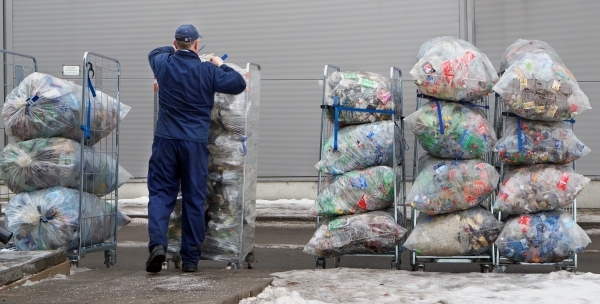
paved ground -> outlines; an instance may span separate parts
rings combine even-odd
[[[298,269],[315,269],[315,258],[304,253],[300,250],[311,237],[314,230],[313,222],[302,221],[277,221],[259,222],[257,226],[254,270],[225,270],[227,264],[223,262],[204,260],[200,262],[198,274],[184,274],[178,269],[167,269],[156,275],[148,274],[143,270],[148,253],[146,247],[148,239],[144,219],[133,221],[133,226],[124,227],[119,234],[119,244],[117,262],[111,269],[105,269],[102,253],[92,253],[83,258],[79,269],[71,277],[46,280],[30,286],[23,286],[0,292],[0,303],[237,303],[240,298],[252,296],[263,290],[271,281],[270,273]],[[600,273],[600,234],[591,235],[592,243],[578,258],[579,267],[576,271]],[[348,256],[341,259],[340,267],[380,269],[390,269],[390,259],[383,257],[356,257]],[[427,264],[425,271],[457,272],[479,272],[479,266],[471,264]],[[537,267],[512,265],[507,268],[506,273],[547,273],[553,271],[554,267],[542,266]],[[408,252],[403,252],[401,269],[410,270]],[[584,225],[591,231],[599,229],[592,228],[600,223],[588,222]],[[597,216],[591,212],[581,211],[579,216]],[[327,259],[328,268],[333,266],[333,259]]]

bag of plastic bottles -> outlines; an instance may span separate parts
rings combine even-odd
[[[555,49],[548,45],[546,42],[538,40],[529,40],[519,39],[508,47],[502,57],[500,67],[498,72],[501,76],[509,66],[510,67],[521,55],[528,53],[534,54],[545,53],[549,54],[553,59],[563,61],[555,50]]]
[[[479,207],[447,214],[433,215],[428,215],[424,213],[420,213],[417,219],[417,224],[411,232],[404,245],[408,249],[415,251],[419,255],[445,256],[466,255],[473,255],[480,254],[488,250],[492,245],[500,233],[504,224],[500,221],[489,211]]]
[[[498,79],[496,72],[491,62],[485,54],[480,52],[476,47],[466,41],[452,37],[446,36],[429,40],[422,45],[417,56],[417,62],[413,67],[410,72],[418,88],[423,94],[442,99],[461,101],[474,101],[487,96]]]
[[[486,153],[491,151],[496,141],[496,135],[492,126],[481,109],[474,104],[438,101],[431,101],[404,119],[411,125],[412,129],[421,146],[429,153],[440,158],[465,159],[481,158]]]
[[[397,224],[393,216],[385,211],[374,211],[361,214],[341,216],[324,222],[316,231],[302,251],[308,254],[326,258],[331,257],[337,257],[346,254],[382,254],[393,252],[406,232],[406,229]]]
[[[328,76],[327,83],[329,89],[326,101],[328,105],[334,105],[349,108],[377,110],[392,110],[391,94],[389,78],[383,76],[379,74],[368,72],[335,72]],[[391,120],[391,114],[383,113],[374,113],[342,110],[338,112],[338,122],[343,125],[348,124],[355,124],[373,122],[381,120]],[[328,118],[333,122],[335,113],[333,109],[327,112]]]
[[[580,141],[577,138],[569,125],[563,122],[553,122],[535,121],[518,118],[507,117],[506,124],[503,137],[499,139],[494,148],[494,152],[497,152],[501,160],[509,164],[532,164],[543,163],[566,164],[574,161],[588,154],[591,150]]]
[[[245,119],[249,114],[253,100],[246,95],[251,93],[247,89],[238,95],[218,93],[215,94],[214,104],[211,117],[212,117],[212,123],[217,123],[224,127],[227,130],[237,135],[244,135],[246,130],[246,123],[253,123],[257,119]],[[249,81],[249,76],[246,69],[232,63],[223,63],[232,68],[242,76],[246,80],[247,86]],[[248,130],[253,130],[251,126]]]
[[[75,141],[63,138],[39,138],[21,142],[8,144],[0,154],[0,176],[11,192],[18,193],[58,186],[79,189],[80,179],[80,161],[81,145]],[[93,147],[84,146],[84,192],[100,195],[104,195],[113,191],[133,177],[123,168],[119,166],[118,179],[116,172],[116,162],[108,155],[97,153]]]
[[[495,191],[499,178],[499,174],[493,166],[480,159],[464,160],[453,160],[436,158],[427,154],[419,159],[419,172],[407,197],[407,203],[421,212],[431,215],[447,213],[468,209],[476,206],[487,198]]]
[[[322,158],[315,166],[320,172],[331,174],[341,174],[355,170],[361,170],[369,167],[382,165],[391,167],[394,133],[395,124],[391,121],[378,121],[378,122],[347,126],[339,130],[337,141],[338,149],[334,151],[334,135],[330,136],[324,144],[322,148]]]
[[[547,211],[531,214],[524,214],[513,217],[507,221],[505,226],[495,243],[497,246],[501,255],[511,260],[519,262],[536,263],[551,263],[560,262],[569,257],[581,252],[591,241],[589,237],[586,233],[573,219],[571,215],[561,210],[555,210],[553,211]]]
[[[325,187],[318,196],[310,211],[315,215],[329,217],[343,215],[361,213],[388,208],[393,204],[394,195],[393,191],[394,185],[393,171],[390,167],[384,166],[377,166],[363,170],[351,171],[336,177],[334,181]]]
[[[571,119],[591,108],[588,98],[580,88],[574,76],[566,67],[563,62],[547,53],[532,54],[527,53],[520,56],[505,72],[493,89],[504,103],[507,110],[527,119],[550,121],[558,121]]]
[[[575,198],[590,181],[590,179],[582,175],[578,174],[569,166],[564,166],[544,164],[514,168],[505,173],[506,178],[502,184],[496,200],[494,204],[494,209],[500,211],[504,214],[520,214],[559,209],[572,203]]]
[[[7,96],[2,111],[2,115],[5,121],[6,133],[21,141],[44,137],[61,137],[81,141],[81,109],[82,87],[72,82],[63,80],[52,76],[36,72],[29,75]],[[97,143],[116,128],[117,120],[122,120],[127,114],[131,108],[121,103],[101,91],[95,90],[96,97],[90,97],[90,117],[89,121],[90,137],[83,143],[90,146]]]
[[[6,207],[5,214],[6,229],[14,233],[14,244],[20,251],[39,250],[70,250],[78,247],[80,233],[83,247],[99,244],[113,236],[114,227],[115,223],[118,229],[130,222],[130,218],[116,209],[113,205],[91,194],[84,192],[82,204],[82,217],[86,219],[80,225],[79,218],[79,207],[80,191],[61,187],[53,187],[46,189],[21,193],[11,198]]]

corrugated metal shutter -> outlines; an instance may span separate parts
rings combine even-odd
[[[598,132],[600,128],[600,107],[596,101],[600,98],[600,74],[598,70],[600,42],[596,37],[600,31],[600,22],[597,15],[600,10],[600,1],[592,0],[567,2],[555,0],[511,1],[486,1],[480,0],[475,2],[476,46],[490,58],[498,70],[501,57],[507,47],[518,39],[533,39],[545,41],[557,51],[567,66],[576,77],[583,92],[587,95],[593,108],[576,118],[575,133],[579,139],[592,149],[591,153],[577,162],[577,171],[582,174],[600,176],[600,144]]]
[[[38,58],[41,72],[61,77],[62,65],[79,65],[84,52],[90,50],[117,58],[122,66],[121,101],[134,107],[121,126],[121,164],[136,177],[145,177],[152,139],[152,75],[147,63],[147,53],[155,47],[170,44],[175,29],[182,23],[194,23],[205,38],[201,41],[207,45],[203,52],[230,55],[228,61],[240,64],[255,62],[262,65],[259,156],[259,178],[315,179],[317,174],[313,166],[318,159],[320,89],[316,81],[322,78],[323,66],[328,63],[337,65],[344,70],[370,71],[387,75],[391,66],[402,68],[406,79],[410,80],[408,72],[414,63],[416,54],[421,44],[430,38],[446,35],[459,36],[459,1],[299,1],[247,1],[239,0],[223,2],[157,1],[125,1],[109,0],[92,2],[59,0],[49,1],[20,0],[12,2],[12,39],[7,47],[15,51],[32,54]],[[407,101],[414,100],[414,86],[405,80]],[[407,102],[405,114],[412,113],[414,106]]]

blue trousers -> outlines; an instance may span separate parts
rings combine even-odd
[[[182,243],[180,252],[184,266],[197,265],[201,254],[200,248],[205,238],[205,214],[204,205],[206,194],[206,180],[208,168],[208,153],[207,144],[179,140],[167,139],[155,136],[152,148],[152,154],[150,158],[147,182],[149,193],[148,218],[149,250],[155,245],[162,245],[167,248],[166,234],[168,229],[169,218],[174,209],[181,182],[182,198]]]

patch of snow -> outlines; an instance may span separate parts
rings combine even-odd
[[[336,303],[445,303],[449,304],[470,303],[595,303],[600,296],[600,274],[586,273],[573,273],[562,271],[545,274],[447,273],[436,273],[366,269],[335,268],[337,269],[297,270],[272,274],[275,278],[272,284],[256,297],[243,299],[240,303],[246,304],[297,303],[307,304]]]

